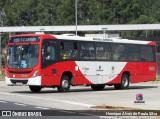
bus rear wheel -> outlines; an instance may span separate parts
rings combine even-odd
[[[121,81],[121,84],[116,84],[114,85],[115,89],[128,89],[129,87],[129,76],[127,74],[123,74]]]
[[[59,85],[57,88],[59,92],[69,92],[70,88],[70,80],[69,76],[65,75],[63,75],[61,79],[60,87]]]
[[[98,91],[99,90],[103,90],[105,86],[106,85],[101,84],[103,85],[91,85],[92,90]]]
[[[37,93],[41,91],[42,87],[40,86],[29,86],[30,90],[35,93]]]

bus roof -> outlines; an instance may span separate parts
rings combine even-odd
[[[93,41],[104,42],[108,42],[123,43],[138,44],[150,44],[154,45],[157,44],[153,41],[148,41],[134,40],[125,39],[119,38],[114,37],[116,38],[109,38],[95,37],[90,37],[76,36],[77,35],[73,36],[59,35],[51,35],[58,39],[70,40],[74,40],[77,41],[75,40],[82,41]]]
[[[37,33],[33,34],[25,34],[10,36],[13,37],[28,36],[41,36],[39,37],[44,36],[51,36],[57,39],[68,40],[83,41],[89,41],[104,42],[109,42],[122,43],[137,44],[144,44],[148,45],[147,44],[153,45],[157,44],[153,41],[145,41],[137,40],[133,40],[118,38],[110,38],[94,37],[90,37],[78,36],[71,34],[73,35],[66,35],[68,34],[63,35],[65,34],[60,35],[46,34],[40,33]]]

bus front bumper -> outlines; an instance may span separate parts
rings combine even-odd
[[[18,78],[9,78],[5,77],[5,81],[8,86],[15,86],[28,85],[28,86],[31,85],[37,86],[41,86],[41,81],[42,77],[41,76],[37,76],[33,78],[24,78],[26,79]]]

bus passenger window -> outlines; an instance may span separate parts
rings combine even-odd
[[[116,44],[112,44],[112,50],[113,60],[120,61],[125,61],[126,59],[126,50],[125,45]]]
[[[67,60],[76,59],[78,55],[77,50],[77,42],[66,41],[62,41],[60,44],[60,58],[64,60]]]
[[[71,42],[62,42],[60,43],[61,47],[60,45],[61,50],[60,48],[60,53],[61,59],[65,60],[70,59],[71,59],[71,57],[73,46],[72,47]]]
[[[130,45],[129,47],[128,45],[127,57],[128,61],[140,61],[140,47],[135,45]]]
[[[72,59],[77,59],[78,55],[77,46],[77,42],[73,42],[73,47],[72,54],[71,55]]]
[[[96,43],[96,60],[110,60],[110,49],[109,44],[105,43],[106,44],[102,43]]]
[[[95,48],[93,43],[87,42],[82,42],[80,45],[80,58],[82,59],[91,60],[95,59]]]
[[[155,58],[154,57],[153,49],[152,46],[141,46],[141,61],[154,61]]]

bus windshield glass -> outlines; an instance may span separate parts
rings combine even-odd
[[[9,68],[31,68],[37,65],[38,63],[39,46],[40,45],[34,44],[35,45],[30,44],[26,45],[16,45],[8,46],[7,57],[7,64]]]

